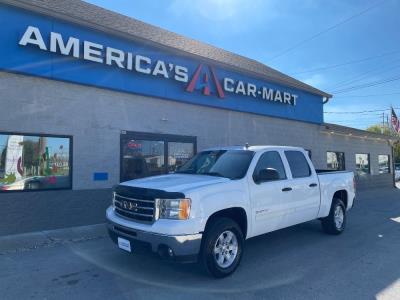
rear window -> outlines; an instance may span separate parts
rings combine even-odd
[[[309,165],[303,153],[299,151],[285,151],[285,155],[288,161],[291,171],[293,179],[294,178],[298,178],[309,177],[311,174],[311,170]]]

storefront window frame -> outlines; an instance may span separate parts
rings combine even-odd
[[[17,135],[35,137],[61,138],[69,139],[69,174],[68,178],[69,178],[69,187],[49,188],[35,189],[13,190],[0,190],[0,194],[13,193],[20,193],[43,192],[53,191],[68,190],[72,190],[73,186],[73,136],[71,135],[48,133],[36,133],[30,132],[8,131],[0,131],[0,135]]]
[[[378,154],[378,171],[379,175],[386,174],[390,174],[392,173],[391,160],[391,156],[388,154]],[[380,169],[379,158],[382,156],[387,156],[388,160],[387,163],[388,161],[388,172],[380,173]]]
[[[346,153],[343,151],[333,151],[330,150],[326,151],[326,157],[327,169],[337,171],[345,171],[346,169]],[[336,158],[338,154],[343,154],[343,168],[341,169],[333,169],[329,168],[328,159],[328,153],[335,153],[336,156]]]
[[[177,135],[173,134],[153,133],[144,132],[128,131],[121,131],[120,138],[120,172],[119,181],[122,182],[123,176],[123,148],[124,142],[127,139],[141,140],[148,141],[164,141],[164,161],[163,174],[168,174],[168,142],[187,143],[193,143],[193,156],[197,154],[197,136]]]
[[[357,175],[358,176],[365,176],[372,175],[371,172],[372,171],[371,166],[371,157],[370,153],[355,153],[355,168],[356,168],[355,172]],[[367,155],[368,161],[368,172],[363,174],[359,172],[359,169],[357,167],[357,155]]]
[[[189,160],[195,155],[196,155],[195,148],[194,144],[191,142],[186,142],[188,141],[183,142],[169,141],[165,144],[167,144],[168,154],[167,152],[168,161],[166,162],[167,172],[168,174],[176,172],[179,169],[175,169],[175,171],[171,171],[170,168],[172,166],[176,166],[176,164],[174,165],[170,165],[169,163],[171,156],[170,148],[169,148],[172,143],[179,144],[191,144],[193,148],[192,156],[188,158],[186,158],[186,160],[184,163],[184,164]],[[180,168],[183,164],[179,166]]]

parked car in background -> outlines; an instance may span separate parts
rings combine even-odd
[[[30,190],[39,188],[42,177],[36,176],[32,177],[30,177],[18,180],[12,183],[6,184],[1,185],[0,189],[4,191],[19,190],[25,190],[29,189]]]
[[[69,178],[70,177],[66,176],[52,175],[54,176],[34,176],[21,179],[9,184],[0,184],[0,190],[4,191],[23,190],[28,190],[51,189],[58,189],[63,187],[68,186]]]
[[[173,174],[151,177],[124,182],[115,188],[111,205],[106,212],[109,233],[113,241],[122,249],[133,253],[141,251],[157,253],[161,256],[173,260],[188,262],[201,261],[210,274],[216,277],[224,277],[234,272],[238,266],[244,251],[243,245],[246,239],[314,219],[320,219],[325,232],[336,235],[342,233],[345,229],[347,211],[352,208],[355,195],[354,176],[353,172],[341,171],[316,170],[304,149],[295,147],[251,146],[214,148],[200,152]]]

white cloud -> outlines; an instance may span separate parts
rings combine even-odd
[[[307,84],[317,88],[321,88],[326,84],[326,80],[324,76],[321,74],[314,74],[309,77],[302,79],[303,82]]]
[[[174,0],[168,9],[177,16],[187,15],[188,13],[198,15],[203,18],[208,19],[214,21],[222,21],[235,18],[244,13],[253,11],[254,13],[258,12],[256,8],[263,3],[259,0],[245,1],[247,0],[208,0],[196,1],[178,0]]]
[[[261,23],[264,25],[277,15],[277,10],[273,8],[274,4],[274,0],[224,0],[207,0],[193,1],[183,0],[173,0],[168,9],[172,16],[193,21],[197,20],[206,28],[215,32],[219,32],[223,27],[227,35],[231,31],[238,32],[242,32]]]

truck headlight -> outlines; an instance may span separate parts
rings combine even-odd
[[[159,218],[162,219],[167,219],[186,220],[189,218],[191,206],[191,199],[187,198],[185,199],[157,199],[158,201]]]

